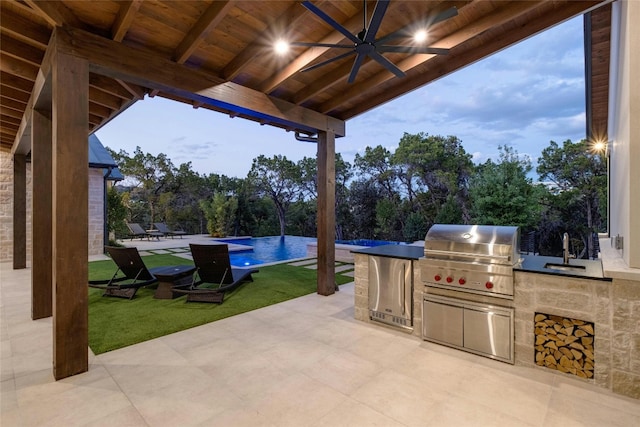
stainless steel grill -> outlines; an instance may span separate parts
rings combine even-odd
[[[513,306],[514,290],[513,268],[520,260],[518,227],[470,225],[453,225],[435,224],[428,232],[425,238],[424,256],[419,261],[424,288],[422,310],[422,335],[423,339],[505,362],[514,363],[514,310]]]
[[[420,260],[422,281],[431,286],[504,298],[513,299],[514,290],[513,281],[513,267],[520,261],[519,228],[508,226],[458,225],[436,224],[431,227],[425,238],[425,257]]]

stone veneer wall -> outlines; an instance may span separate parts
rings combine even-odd
[[[104,181],[102,169],[89,168],[89,187],[88,191],[89,195],[88,217],[88,251],[89,255],[95,255],[102,254],[104,250]]]
[[[13,257],[13,158],[10,153],[0,152],[0,261],[11,261]],[[104,207],[103,191],[104,181],[101,169],[89,169],[89,235],[88,239],[89,255],[97,255],[103,253],[103,231]],[[27,259],[30,260],[32,240],[31,235],[32,190],[31,185],[31,163],[27,163]]]
[[[0,152],[0,261],[9,261],[13,260],[13,157],[10,153]],[[26,201],[27,227],[26,233],[27,241],[27,261],[31,252],[32,236],[30,224],[31,224],[32,203],[31,194],[31,163],[26,163],[26,175],[27,197]]]
[[[579,279],[554,275],[515,272],[516,287],[515,292],[515,338],[516,364],[536,367],[534,360],[534,320],[535,312],[540,312],[588,321],[595,323],[595,371],[593,379],[584,380],[624,395],[640,399],[640,283],[615,279],[610,281]]]
[[[360,254],[354,254],[355,274],[354,272],[355,290],[354,304],[355,306],[355,319],[369,323],[373,322],[369,317],[369,312],[368,303],[369,294],[368,290],[369,286],[368,271],[369,270],[368,255]],[[421,338],[422,333],[421,329],[422,321],[422,286],[420,280],[420,270],[417,266],[416,261],[412,261],[413,265],[413,329],[412,334]],[[385,325],[384,323],[375,322],[376,324]]]

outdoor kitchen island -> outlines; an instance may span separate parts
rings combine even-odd
[[[634,280],[605,277],[601,260],[570,260],[570,265],[584,265],[586,269],[566,270],[545,268],[545,264],[562,264],[562,259],[527,255],[522,255],[522,262],[513,267],[514,285],[514,300],[504,300],[482,295],[475,296],[489,304],[499,301],[501,306],[514,309],[514,365],[556,371],[560,375],[570,375],[622,395],[640,399],[640,283]],[[433,290],[422,280],[419,262],[424,256],[424,248],[420,246],[391,245],[354,250],[355,272],[355,318],[361,321],[404,331],[422,339],[423,297]],[[411,302],[411,327],[398,328],[389,322],[385,323],[370,316],[369,285],[370,258],[386,257],[410,262],[412,283]],[[442,288],[442,294],[451,295],[456,293]]]

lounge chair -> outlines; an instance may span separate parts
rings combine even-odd
[[[182,236],[188,234],[184,231],[180,230],[170,230],[168,226],[164,223],[155,223],[153,224],[155,228],[155,229],[162,233],[165,237],[169,236],[172,238],[175,236],[180,236],[181,239],[183,237]]]
[[[252,274],[259,271],[254,269],[233,268],[230,263],[228,245],[224,244],[204,245],[190,244],[190,247],[194,263],[197,269],[192,286],[188,289],[175,289],[173,292],[187,294],[187,302],[201,302],[222,303],[224,298],[224,294],[237,288],[243,283],[249,281],[253,281]],[[216,287],[210,287],[200,286],[204,284],[214,285]]]
[[[131,239],[132,240],[137,237],[144,238],[146,237],[149,241],[153,237],[158,239],[165,235],[158,231],[147,231],[141,226],[137,223],[126,223],[129,230]]]
[[[104,296],[111,296],[132,299],[139,288],[156,283],[157,279],[154,275],[154,271],[160,271],[166,269],[166,267],[159,267],[148,269],[142,260],[136,247],[115,247],[107,246],[106,249],[109,255],[118,267],[111,279],[105,280],[89,281],[89,287],[104,289]],[[125,276],[119,276],[120,271]]]

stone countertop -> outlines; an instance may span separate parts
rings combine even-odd
[[[351,251],[352,253],[395,258],[412,260],[416,260],[424,256],[424,247],[420,246],[404,245],[383,245],[381,246],[355,249]]]
[[[562,264],[562,258],[558,257],[554,257],[531,255],[522,255],[522,262],[518,265],[514,267],[514,271],[519,271],[533,273],[538,273],[565,277],[586,278],[607,281],[611,281],[611,278],[605,277],[603,271],[601,260],[569,259],[569,267],[576,267],[576,269],[564,270]],[[558,268],[545,267],[546,264],[551,264],[558,265]]]

